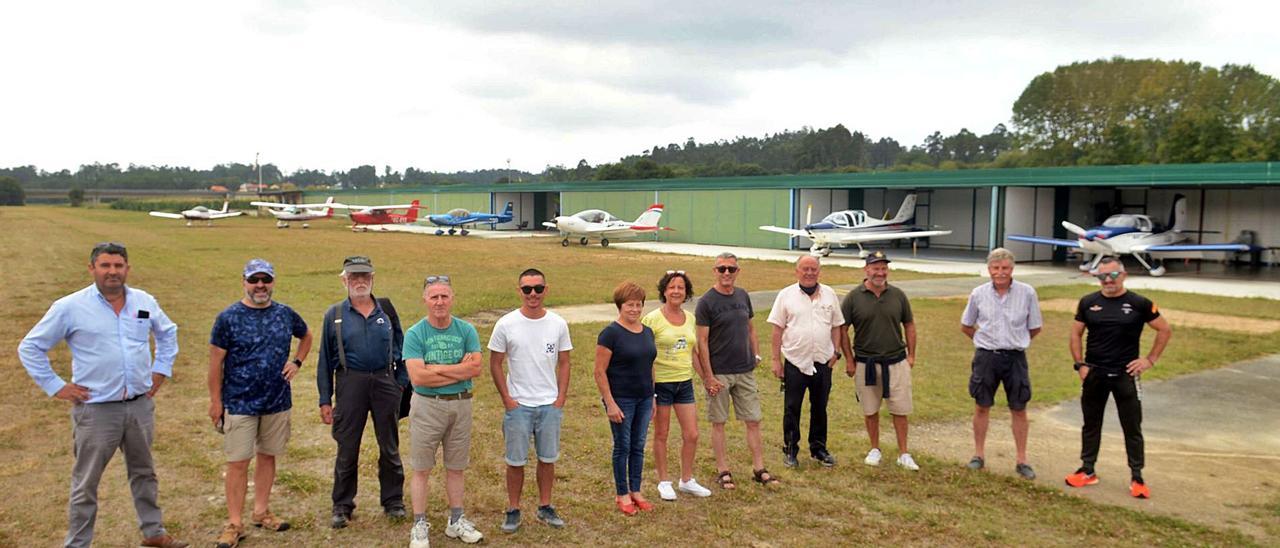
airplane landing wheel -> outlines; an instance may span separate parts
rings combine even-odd
[[[461,236],[465,236],[469,234],[469,231],[465,229],[460,230],[460,234]]]
[[[304,229],[308,229],[309,227],[309,223],[303,223],[302,228]]]
[[[1150,270],[1149,274],[1154,277],[1158,277],[1162,276],[1166,273],[1166,269],[1162,264]]]
[[[435,231],[435,235],[440,236],[444,234],[444,231],[440,229],[438,229]]]
[[[600,241],[602,247],[608,247],[609,243],[609,241],[606,237],[606,239],[602,239],[601,242]]]
[[[1085,272],[1089,271],[1090,269],[1090,261],[1086,261],[1081,263],[1078,267],[1080,271]]]
[[[189,227],[193,226],[193,223],[191,221],[187,221],[185,226]]]
[[[584,246],[588,245],[588,238],[584,237],[582,237],[579,241],[580,245]]]
[[[451,236],[455,234],[456,230],[452,228],[451,227],[448,231],[448,234]]]
[[[566,247],[569,245],[569,241],[568,238],[564,238],[561,243],[562,247]]]
[[[276,223],[276,227],[280,229],[284,228],[288,228],[288,223],[283,221],[279,221]]]

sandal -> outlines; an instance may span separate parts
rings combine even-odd
[[[763,485],[768,485],[780,483],[779,479],[771,474],[766,468],[753,471],[754,477],[754,481]]]
[[[619,499],[615,499],[615,504],[620,512],[627,516],[634,516],[638,511],[636,506],[629,499],[623,500]]]
[[[737,488],[730,471],[726,470],[725,471],[721,471],[717,477],[716,481],[723,490],[732,490]]]

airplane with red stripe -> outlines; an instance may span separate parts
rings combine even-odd
[[[602,247],[607,247],[611,238],[627,238],[659,231],[673,229],[657,226],[664,209],[663,204],[653,204],[633,222],[622,221],[606,211],[598,209],[588,209],[569,216],[559,216],[551,221],[542,223],[547,227],[559,230],[563,238],[561,244],[567,247],[572,237],[577,237],[580,244],[586,246],[591,238],[598,238]]]

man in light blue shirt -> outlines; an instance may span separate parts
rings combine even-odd
[[[177,352],[177,328],[148,293],[125,285],[129,268],[126,247],[117,243],[100,243],[91,250],[89,269],[95,284],[57,300],[18,346],[19,356],[30,377],[49,395],[72,403],[74,458],[69,505],[69,529],[64,542],[66,546],[89,546],[92,542],[97,509],[97,489],[103,470],[118,448],[123,452],[135,507],[144,538],[142,546],[179,547],[188,545],[166,535],[158,502],[158,484],[150,451],[154,432],[154,395],[170,375]],[[53,369],[47,353],[61,340],[65,340],[72,354],[70,384],[61,378]],[[156,349],[153,360],[149,339],[153,335]]]

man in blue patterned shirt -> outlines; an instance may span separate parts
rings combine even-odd
[[[224,449],[228,463],[225,486],[229,520],[217,540],[218,548],[234,548],[244,536],[242,514],[246,493],[249,461],[256,454],[258,462],[255,471],[255,495],[252,522],[255,526],[274,531],[285,531],[289,524],[273,515],[269,508],[269,494],[275,478],[276,457],[284,454],[290,430],[291,382],[308,354],[312,343],[312,335],[302,318],[288,306],[272,300],[275,277],[273,265],[261,259],[252,259],[246,264],[243,274],[244,297],[219,314],[214,324],[210,340],[209,417],[224,434]],[[300,339],[295,356],[289,359],[292,338]]]
[[[167,317],[151,294],[125,285],[129,268],[127,249],[119,243],[100,243],[91,250],[89,269],[95,283],[56,301],[17,347],[24,367],[46,394],[72,403],[73,465],[69,506],[69,527],[64,546],[90,546],[97,512],[97,489],[102,472],[118,448],[123,454],[137,517],[145,539],[141,545],[176,548],[188,545],[165,534],[158,502],[158,484],[151,452],[154,429],[154,396],[171,372],[178,350],[176,325]],[[71,382],[64,381],[53,369],[47,352],[64,339],[72,353]],[[149,339],[155,338],[155,353],[153,362]]]

